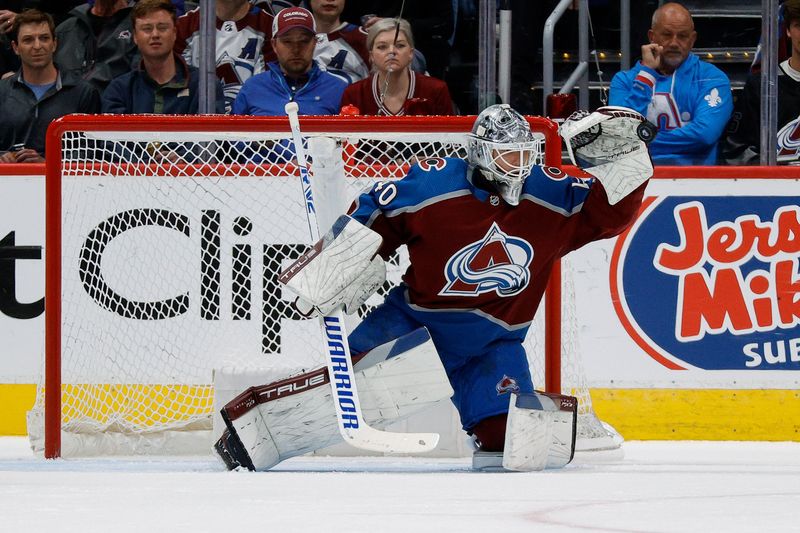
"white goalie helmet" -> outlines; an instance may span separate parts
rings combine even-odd
[[[469,164],[482,170],[486,178],[494,183],[499,193],[508,204],[514,206],[518,205],[523,185],[535,164],[538,151],[538,144],[526,119],[507,104],[497,104],[487,108],[478,115],[472,129],[468,146]]]

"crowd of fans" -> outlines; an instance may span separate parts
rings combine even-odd
[[[372,115],[445,115],[458,113],[445,80],[456,21],[454,0],[397,1],[341,0],[216,0],[216,113],[281,116],[286,102],[297,101],[302,114],[331,115],[346,107],[348,112]],[[31,1],[19,0],[0,12],[0,58],[0,162],[42,162],[46,129],[51,120],[69,113],[132,113],[193,114],[199,112],[200,12],[195,3],[178,0],[91,0]],[[612,80],[609,104],[637,109],[660,130],[650,149],[656,164],[687,164],[752,163],[758,160],[759,81],[755,76],[749,80],[735,108],[729,79],[722,71],[691,53],[697,36],[690,11],[677,3],[667,3],[655,10],[640,60],[631,70],[618,73]],[[784,30],[791,43],[791,56],[780,65],[779,138],[783,161],[798,160],[794,146],[798,125],[800,74],[800,0],[786,0]],[[404,19],[395,18],[403,4]]]

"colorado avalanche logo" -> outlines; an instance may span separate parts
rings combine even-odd
[[[494,291],[501,297],[513,296],[525,289],[529,282],[530,276],[529,267],[534,254],[532,246],[523,239],[507,235],[501,231],[497,224],[493,223],[490,229],[482,239],[462,248],[449,259],[443,271],[448,283],[438,294],[452,296],[477,296],[481,294]]]
[[[504,375],[502,379],[496,384],[496,389],[498,396],[509,393],[519,393],[520,389],[517,382],[514,378]]]
[[[788,162],[795,161],[799,158],[800,150],[800,116],[785,125],[777,134],[778,154],[777,159],[781,162]]]

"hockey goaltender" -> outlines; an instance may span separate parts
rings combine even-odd
[[[407,246],[411,262],[400,283],[348,336],[354,367],[350,369],[340,341],[343,330],[334,321],[323,320],[329,351],[328,367],[245,391],[225,406],[221,413],[228,427],[214,447],[230,469],[267,470],[283,460],[337,443],[363,429],[380,428],[449,396],[457,409],[464,429],[476,442],[474,466],[527,471],[564,467],[574,454],[577,398],[535,391],[522,344],[543,294],[554,260],[588,243],[620,234],[634,220],[653,169],[647,146],[656,129],[639,114],[626,108],[603,107],[592,113],[576,112],[559,130],[572,161],[592,177],[573,177],[556,168],[535,165],[536,142],[527,121],[506,104],[489,106],[476,119],[470,136],[467,160],[455,158],[426,159],[411,167],[403,180],[380,182],[359,197],[315,246],[280,275],[280,281],[297,296],[296,307],[305,314],[326,316],[340,308],[351,314],[385,281],[385,258],[402,244]],[[355,392],[360,404],[350,399]]]

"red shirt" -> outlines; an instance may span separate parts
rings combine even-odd
[[[378,82],[378,76],[374,73],[367,78],[351,85],[346,88],[342,97],[341,106],[355,105],[363,115],[388,115],[392,116],[411,115],[453,115],[453,107],[447,85],[441,80],[408,70],[411,76],[406,102],[401,110],[397,113],[393,113],[382,104],[380,96],[381,89]]]

